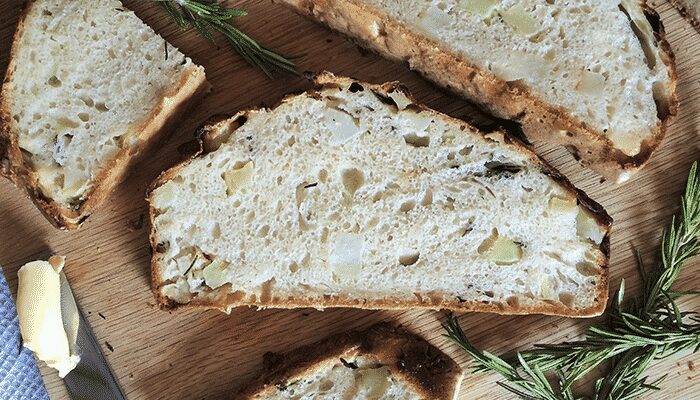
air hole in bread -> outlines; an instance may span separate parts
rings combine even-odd
[[[420,136],[414,133],[410,133],[403,136],[405,143],[412,146],[417,147],[428,147],[430,143],[430,136]]]
[[[459,151],[459,153],[460,155],[465,157],[471,154],[472,150],[473,150],[473,146],[469,145],[465,146]]]
[[[365,178],[364,173],[355,167],[346,168],[341,171],[341,180],[346,192],[352,197],[360,188],[364,184]]]
[[[264,225],[260,227],[259,227],[256,233],[256,236],[259,237],[263,237],[267,236],[270,230],[270,226],[268,225]]]
[[[298,263],[294,262],[292,262],[291,264],[290,262],[289,268],[290,272],[294,273],[298,272],[299,268],[299,267]]]
[[[94,106],[94,102],[93,99],[90,98],[85,96],[81,96],[80,99],[87,107],[92,107]]]
[[[62,84],[61,80],[57,77],[54,75],[49,78],[47,82],[50,86],[55,87],[60,87]]]
[[[416,204],[415,200],[411,199],[411,200],[404,201],[400,206],[399,211],[402,212],[408,212],[414,209],[416,205]]]
[[[565,305],[565,306],[570,308],[574,306],[575,298],[573,294],[565,292],[559,294],[559,301]]]
[[[585,262],[580,262],[576,264],[576,269],[581,275],[586,276],[595,276],[599,274],[599,269],[597,266],[590,262],[584,261]]]
[[[256,212],[251,210],[251,212],[250,210],[246,216],[245,221],[248,223],[250,223],[254,221],[256,213],[254,213]]]
[[[99,111],[101,112],[105,112],[109,111],[109,109],[106,105],[106,104],[102,102],[99,102],[95,104],[95,108]]]
[[[70,118],[66,117],[57,117],[56,120],[57,124],[62,127],[74,129],[79,127],[80,123]]]
[[[420,202],[421,206],[428,206],[432,204],[433,200],[433,193],[432,191],[429,187],[424,193],[424,194]]]
[[[353,82],[349,87],[349,89],[348,90],[353,93],[364,91],[364,87],[360,84],[356,82]]]

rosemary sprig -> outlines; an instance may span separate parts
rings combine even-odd
[[[633,400],[651,390],[658,390],[658,385],[664,377],[650,383],[643,373],[653,360],[667,357],[689,349],[695,352],[700,351],[700,314],[680,311],[676,303],[681,297],[698,293],[673,291],[672,287],[685,263],[700,252],[700,179],[695,162],[691,168],[685,192],[682,198],[679,218],[674,217],[662,240],[660,260],[657,269],[647,270],[637,252],[638,265],[643,285],[643,293],[629,305],[624,305],[625,285],[622,281],[610,311],[608,327],[590,327],[583,340],[556,344],[536,345],[535,349],[516,354],[515,358],[505,359],[477,349],[470,344],[454,316],[449,316],[445,327],[448,337],[475,359],[474,372],[494,371],[504,377],[511,384],[498,383],[521,398],[531,400],[566,400],[583,399],[587,397],[573,397],[572,384],[587,375],[605,361],[610,361],[609,372],[595,383],[594,400]],[[558,386],[554,389],[545,375],[548,371],[556,371]]]
[[[259,68],[270,78],[282,73],[298,74],[297,66],[290,60],[264,47],[232,25],[229,21],[233,18],[247,15],[246,11],[234,8],[224,7],[214,0],[157,0],[164,9],[172,18],[182,31],[191,28],[196,30],[210,42],[214,44],[213,30],[222,34],[233,48],[250,64]]]

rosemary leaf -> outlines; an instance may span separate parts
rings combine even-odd
[[[194,29],[210,42],[214,43],[213,31],[219,32],[227,41],[232,48],[241,55],[244,60],[250,64],[259,68],[270,78],[282,73],[299,75],[296,64],[288,59],[264,47],[231,24],[230,20],[235,17],[240,17],[248,15],[246,11],[234,8],[228,8],[212,0],[156,0],[171,17],[181,30]]]

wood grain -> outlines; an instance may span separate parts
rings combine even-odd
[[[441,336],[442,313],[418,311],[392,312],[335,309],[322,312],[314,310],[236,310],[229,316],[213,311],[187,311],[168,313],[156,309],[148,284],[149,256],[146,224],[140,224],[146,214],[145,189],[158,173],[178,161],[177,146],[192,139],[195,128],[213,114],[230,114],[242,108],[274,103],[286,93],[306,88],[308,84],[303,78],[267,79],[224,46],[218,50],[192,32],[181,33],[154,2],[132,0],[124,3],[159,33],[205,67],[214,92],[184,119],[165,145],[151,159],[140,164],[97,212],[76,233],[54,230],[26,198],[7,181],[0,181],[0,262],[11,286],[16,288],[16,271],[23,263],[55,253],[67,256],[67,273],[77,297],[119,381],[130,399],[211,399],[231,397],[237,387],[254,377],[261,370],[262,355],[268,351],[284,351],[350,328],[365,327],[378,320],[396,320],[450,353],[463,366],[470,365],[466,356]],[[675,210],[691,162],[700,158],[700,37],[665,0],[650,2],[662,16],[678,61],[680,114],[671,126],[668,136],[648,166],[629,183],[618,187],[579,167],[564,150],[539,145],[538,152],[606,208],[615,220],[612,242],[612,288],[624,277],[631,293],[639,288],[630,246],[637,246],[650,261],[656,253],[662,228]],[[237,20],[241,28],[268,46],[293,57],[304,71],[326,70],[374,82],[400,80],[409,87],[418,99],[431,107],[459,118],[475,118],[477,112],[463,101],[442,92],[405,68],[359,49],[341,37],[268,1],[233,1],[251,14]],[[476,345],[495,352],[523,349],[535,343],[574,339],[597,320],[576,320],[541,316],[507,317],[484,314],[471,314],[460,317],[463,326]],[[653,377],[669,374],[660,392],[649,395],[649,399],[696,399],[700,390],[700,373],[691,366],[700,363],[700,355],[689,355],[655,363],[650,372]],[[0,72],[5,70],[12,35],[21,9],[22,0],[3,0],[0,4]],[[505,399],[511,396],[495,385],[495,375],[466,375],[462,391],[462,399]],[[54,371],[41,367],[49,391],[53,399],[68,398],[64,386]],[[685,289],[700,289],[699,261],[688,264],[678,284]],[[684,308],[700,310],[700,297],[683,301]]]

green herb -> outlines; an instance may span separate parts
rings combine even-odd
[[[290,60],[262,46],[228,22],[234,17],[246,16],[247,12],[239,9],[224,7],[215,1],[207,0],[158,0],[160,4],[182,30],[193,28],[199,32],[209,41],[214,43],[213,31],[218,31],[224,36],[232,47],[250,64],[259,68],[269,77],[282,73],[298,74],[296,65]]]
[[[682,198],[679,218],[674,217],[662,240],[660,260],[656,268],[648,270],[637,253],[638,265],[643,284],[643,293],[629,305],[624,303],[624,279],[621,283],[610,312],[608,325],[602,328],[590,327],[583,340],[558,344],[536,345],[535,349],[516,354],[514,359],[502,358],[475,348],[467,339],[455,317],[450,315],[444,327],[447,332],[446,336],[476,360],[474,372],[496,371],[510,383],[498,383],[522,399],[535,400],[575,400],[588,398],[572,394],[572,384],[609,360],[609,371],[595,383],[593,400],[632,400],[652,390],[659,390],[658,385],[664,377],[652,382],[643,373],[653,360],[665,358],[685,350],[700,351],[700,313],[681,311],[675,302],[681,297],[698,293],[673,291],[672,287],[685,263],[700,252],[700,182],[696,161],[691,168],[685,192]],[[546,373],[556,371],[556,385],[552,385]]]
[[[195,254],[192,261],[190,265],[187,269],[183,274],[183,276],[186,276],[189,272],[194,266],[198,258],[198,254]]]

